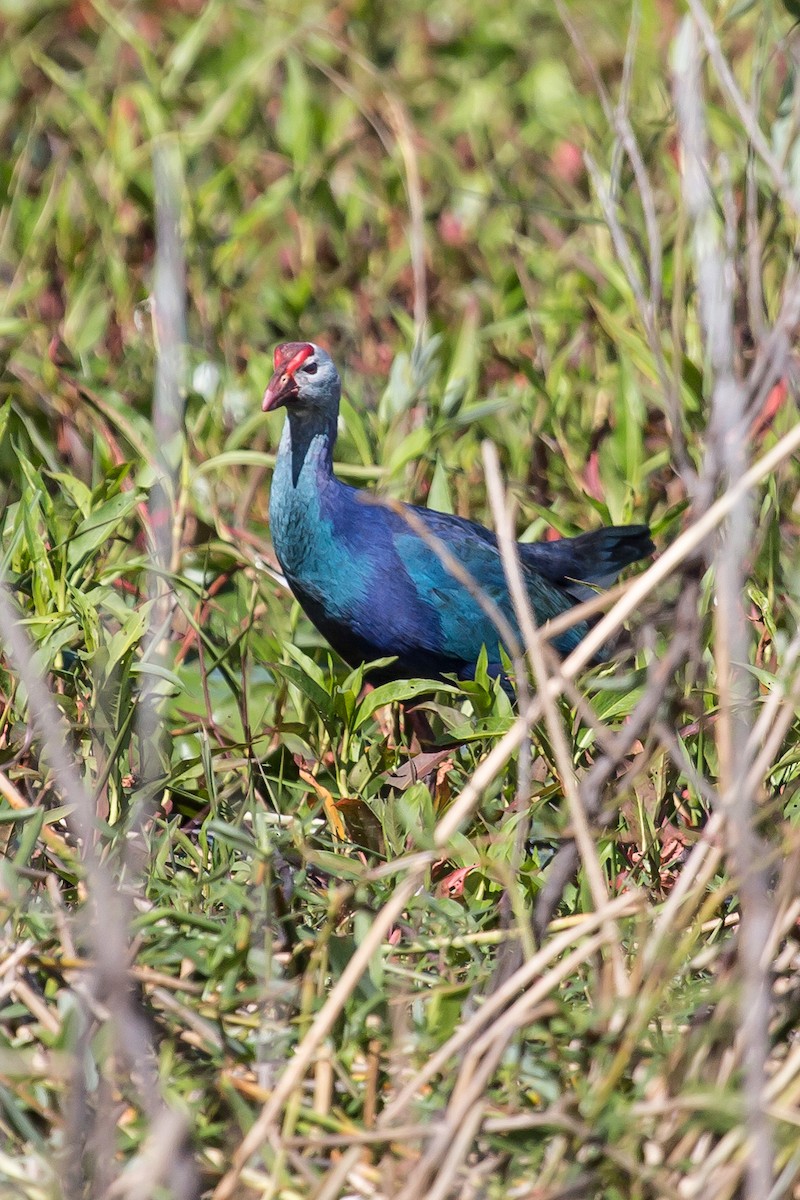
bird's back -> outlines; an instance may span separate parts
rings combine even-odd
[[[484,644],[493,671],[500,671],[500,639],[495,625],[466,585],[454,577],[435,550],[405,519],[404,510],[454,556],[476,585],[498,607],[514,630],[518,629],[495,537],[489,530],[466,519],[405,505],[398,512],[331,477],[311,497],[296,495],[293,502],[273,504],[273,541],[291,588],[313,622],[345,659],[353,663],[394,655],[398,663],[382,672],[383,677],[470,675]],[[535,565],[521,545],[521,561],[529,598],[540,624],[573,607],[577,599],[560,583],[556,565],[548,558],[549,577]],[[562,653],[568,652],[586,634],[586,624],[578,624],[555,643]]]

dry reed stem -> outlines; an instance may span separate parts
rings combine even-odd
[[[62,799],[71,809],[69,820],[82,851],[89,903],[86,922],[93,949],[91,987],[87,997],[100,996],[113,1019],[113,1028],[120,1058],[132,1066],[143,1108],[152,1122],[162,1118],[166,1107],[161,1103],[152,1069],[154,1058],[147,1027],[133,1002],[129,988],[127,922],[126,908],[104,863],[95,851],[94,806],[70,755],[70,740],[64,719],[36,665],[34,650],[5,584],[0,584],[0,639],[27,693],[29,714]],[[64,1195],[69,1198],[83,1193],[82,1148],[94,1134],[102,1146],[112,1133],[100,1115],[92,1116],[85,1103],[82,1088],[78,1082],[84,1071],[81,1046],[75,1055],[72,1087],[68,1094],[68,1149],[63,1172]],[[113,1164],[116,1146],[106,1144],[107,1162]]]
[[[643,973],[648,974],[662,956],[667,938],[672,936],[672,930],[685,925],[687,915],[685,909],[693,889],[695,896],[700,895],[718,869],[722,856],[722,849],[714,842],[722,833],[723,819],[719,812],[711,815],[702,837],[693,848],[678,877],[675,885],[656,918],[645,945],[642,962]]]
[[[368,967],[370,959],[380,948],[391,927],[398,919],[419,884],[422,874],[433,859],[427,853],[410,860],[409,875],[398,884],[393,895],[376,915],[371,926],[296,1049],[293,1057],[281,1076],[272,1094],[251,1128],[234,1153],[231,1166],[218,1184],[213,1194],[213,1200],[226,1200],[234,1194],[238,1179],[250,1156],[258,1150],[277,1120],[283,1105],[302,1082],[318,1048],[330,1032],[342,1009]]]
[[[445,1156],[440,1171],[431,1186],[427,1187],[429,1158],[425,1155],[411,1176],[408,1183],[398,1195],[396,1200],[417,1200],[423,1193],[426,1200],[445,1200],[455,1184],[458,1173],[473,1144],[483,1119],[486,1102],[476,1101],[467,1111],[463,1112],[454,1128],[448,1130],[443,1145]],[[435,1151],[431,1159],[435,1161]],[[492,1062],[492,1070],[496,1064]]]
[[[67,863],[73,863],[75,856],[74,851],[62,837],[48,826],[45,820],[38,836],[51,853]],[[22,811],[29,808],[29,802],[4,772],[0,770],[0,795],[13,810]]]
[[[661,337],[660,310],[662,298],[663,250],[654,191],[640,147],[629,116],[631,77],[641,15],[638,0],[633,5],[619,103],[613,104],[596,64],[570,15],[565,0],[555,0],[559,17],[591,79],[610,129],[614,131],[617,139],[614,150],[615,168],[611,170],[613,185],[608,189],[594,157],[585,150],[584,160],[605,219],[621,266],[636,301],[662,388],[675,461],[682,478],[690,492],[696,479],[696,473],[689,458],[683,426],[677,373],[668,368]],[[635,251],[618,215],[618,184],[620,149],[624,150],[633,171],[644,218],[648,249],[647,268],[649,291],[645,293],[642,275],[636,265]]]
[[[795,666],[800,650],[800,633],[792,641],[785,654],[782,676],[777,678],[781,685],[773,688],[765,700],[761,711],[750,732],[746,749],[745,756],[750,765],[743,786],[746,793],[755,795],[759,789],[765,786],[765,780],[794,718],[800,699],[800,665]],[[762,747],[756,755],[755,751],[760,742]]]
[[[363,1147],[359,1142],[345,1150],[341,1157],[326,1175],[321,1185],[313,1194],[312,1200],[338,1200],[342,1188],[351,1173],[362,1158],[364,1151]]]
[[[70,749],[70,733],[51,692],[35,664],[33,647],[6,586],[0,583],[0,639],[27,692],[29,716],[64,803],[70,808],[68,821],[81,848],[88,898],[86,921],[92,946],[92,962],[88,989],[72,988],[88,1012],[74,1055],[72,1081],[67,1093],[63,1191],[66,1198],[82,1196],[86,1187],[84,1149],[91,1144],[94,1166],[93,1185],[101,1190],[117,1188],[116,1194],[134,1197],[152,1193],[161,1182],[169,1182],[176,1200],[196,1194],[195,1167],[184,1146],[187,1129],[186,1114],[170,1109],[160,1098],[149,1027],[133,998],[129,983],[128,904],[96,849],[96,806],[75,766]],[[96,1110],[90,1105],[83,1080],[93,1026],[87,1017],[112,1023],[118,1068],[126,1069],[138,1090],[140,1102],[149,1124],[149,1143],[154,1155],[137,1160],[138,1183],[129,1187],[125,1174],[113,1179],[117,1148],[111,1107],[104,1108],[101,1094]],[[62,840],[46,830],[41,839],[52,849],[64,849]],[[55,1033],[60,1025],[46,1010],[36,1014]],[[174,356],[170,357],[169,389],[177,386],[177,363]],[[160,445],[164,445],[170,428],[156,417]],[[175,290],[174,271],[168,270],[168,289]],[[108,1091],[111,1083],[103,1076],[99,1092]],[[161,314],[171,309],[162,297]],[[5,793],[10,797],[13,788],[6,780]],[[157,246],[157,255],[164,253],[163,239]],[[170,253],[180,241],[175,233]],[[183,302],[182,279],[179,303]]]
[[[602,910],[595,911],[581,918],[569,929],[556,935],[519,968],[427,1061],[390,1101],[379,1118],[380,1127],[395,1122],[430,1079],[445,1068],[449,1060],[475,1039],[483,1028],[503,1011],[519,992],[531,986],[552,961],[568,951],[582,938],[591,936],[604,922],[616,921],[633,914],[641,906],[641,898],[636,894],[626,894],[609,901]]]
[[[186,267],[180,227],[182,174],[177,145],[165,139],[155,145],[153,160],[156,202],[156,260],[152,307],[154,340],[156,348],[156,376],[152,420],[155,437],[153,468],[156,476],[147,500],[147,516],[151,537],[147,592],[152,602],[143,643],[143,661],[156,670],[142,673],[137,716],[139,748],[139,787],[146,795],[162,774],[160,743],[163,732],[161,712],[164,683],[157,670],[165,665],[167,643],[178,601],[170,581],[179,564],[183,505],[178,496],[184,437],[184,387],[186,336]],[[132,826],[141,834],[151,807],[140,800],[132,816]],[[130,862],[134,874],[138,876],[144,849],[140,838],[138,844],[129,839],[125,846],[130,860],[135,853],[140,862]]]
[[[441,1127],[412,1173],[398,1200],[412,1200],[423,1192],[436,1168],[440,1164],[438,1182],[433,1186],[437,1193],[443,1179],[452,1187],[455,1173],[462,1163],[471,1143],[459,1141],[459,1133],[469,1118],[479,1127],[485,1106],[480,1099],[495,1072],[509,1041],[517,1031],[530,1021],[537,1006],[580,966],[608,942],[609,920],[603,920],[601,930],[589,937],[537,980],[526,987],[523,993],[507,1011],[501,1013],[488,1029],[471,1044],[459,1069]],[[392,1104],[379,1121],[380,1126],[389,1125],[397,1108]],[[458,1154],[453,1151],[454,1144],[459,1146]]]
[[[608,901],[608,891],[604,874],[579,792],[571,754],[555,697],[550,694],[548,666],[523,578],[514,531],[513,515],[504,495],[497,452],[492,442],[484,441],[482,448],[487,490],[498,539],[498,546],[516,618],[523,637],[537,693],[542,699],[543,716],[553,749],[560,781],[567,801],[573,834],[585,869],[595,907],[604,908]],[[616,928],[613,922],[609,922],[607,930],[616,995],[625,996],[630,990]]]
[[[754,533],[753,507],[748,492],[741,492],[732,506],[716,555],[715,657],[720,705],[715,727],[720,769],[719,806],[726,817],[725,832],[729,854],[737,875],[741,915],[736,951],[741,982],[739,1048],[744,1064],[743,1096],[746,1113],[746,1198],[761,1200],[772,1190],[774,1156],[771,1124],[763,1103],[769,1045],[769,981],[761,957],[773,923],[764,851],[755,829],[754,793],[745,786],[749,777],[748,741],[751,735],[752,677],[748,669],[750,640],[743,604],[746,563]],[[736,377],[733,300],[735,288],[733,254],[736,242],[736,217],[725,164],[722,160],[722,228],[718,217],[719,201],[711,192],[712,166],[706,129],[698,30],[702,28],[711,54],[715,54],[705,10],[690,0],[693,17],[684,19],[673,47],[674,92],[683,165],[682,189],[691,224],[700,311],[706,352],[713,377],[705,478],[709,492],[720,479],[730,493],[746,473],[746,446],[742,436],[746,414],[745,389]],[[716,68],[731,93],[726,64],[723,59]],[[751,120],[749,130],[757,148],[760,131]]]
[[[700,0],[687,0],[695,28],[701,35],[708,55],[718,79],[737,114],[752,146],[770,173],[775,189],[784,201],[797,214],[800,210],[800,204],[796,190],[782,163],[774,154],[760,127],[754,110],[740,91],[713,27],[712,22]]]

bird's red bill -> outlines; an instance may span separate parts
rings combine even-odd
[[[278,345],[274,352],[274,374],[265,392],[262,404],[263,411],[268,412],[283,406],[290,400],[296,398],[299,389],[294,374],[314,352],[314,346],[308,343],[289,342]]]

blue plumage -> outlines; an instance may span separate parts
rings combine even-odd
[[[274,548],[290,586],[310,620],[350,665],[394,655],[397,661],[376,674],[378,678],[436,678],[448,673],[470,678],[483,644],[493,671],[501,670],[497,629],[462,584],[451,575],[432,548],[394,510],[364,501],[364,493],[339,481],[331,470],[340,395],[339,375],[327,352],[310,343],[285,343],[275,351],[275,373],[265,393],[264,411],[286,405],[288,414],[280,444],[272,486],[270,516]],[[654,548],[646,526],[611,527],[556,542],[518,545],[529,596],[538,623],[551,619],[593,593],[590,584],[603,586],[613,581],[623,567],[650,554]],[[517,628],[494,534],[472,521],[422,508],[412,508],[431,534],[443,542]],[[555,640],[559,652],[566,653],[580,641],[589,627],[582,622]]]

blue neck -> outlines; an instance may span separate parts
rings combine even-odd
[[[315,410],[302,412],[289,409],[284,427],[279,448],[276,470],[280,477],[280,486],[305,489],[313,479],[319,485],[332,474],[333,449],[336,437],[337,413],[327,415]]]
[[[303,580],[327,562],[328,523],[323,516],[333,499],[333,493],[341,486],[332,474],[332,460],[336,431],[336,414],[326,415],[318,411],[294,412],[290,410],[284,426],[273,476],[270,500],[270,521],[274,546],[284,571],[290,579]]]

